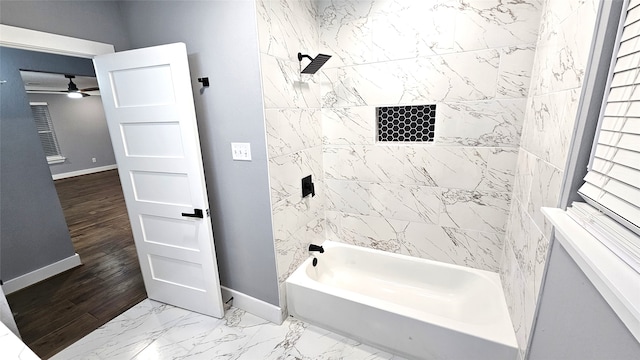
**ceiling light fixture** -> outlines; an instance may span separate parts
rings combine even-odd
[[[65,75],[65,78],[68,78],[69,80],[67,95],[69,98],[76,99],[82,98],[86,95],[81,92],[80,91],[77,86],[72,80],[76,76],[72,75]]]

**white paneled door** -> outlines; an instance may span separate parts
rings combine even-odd
[[[185,44],[178,43],[97,56],[94,63],[119,172],[145,285],[149,298],[197,312],[217,317],[223,317],[223,309],[204,174]]]

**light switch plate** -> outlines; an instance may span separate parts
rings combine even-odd
[[[251,152],[250,143],[231,143],[232,153],[232,158],[233,160],[244,161],[251,161]]]

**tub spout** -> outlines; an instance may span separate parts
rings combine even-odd
[[[309,251],[317,251],[321,253],[324,253],[324,248],[321,246],[313,244],[310,244],[309,247]]]

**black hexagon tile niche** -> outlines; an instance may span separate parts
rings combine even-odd
[[[433,104],[429,105],[404,106],[388,107],[377,107],[378,141],[391,142],[433,142],[435,135],[435,127],[436,105]]]

